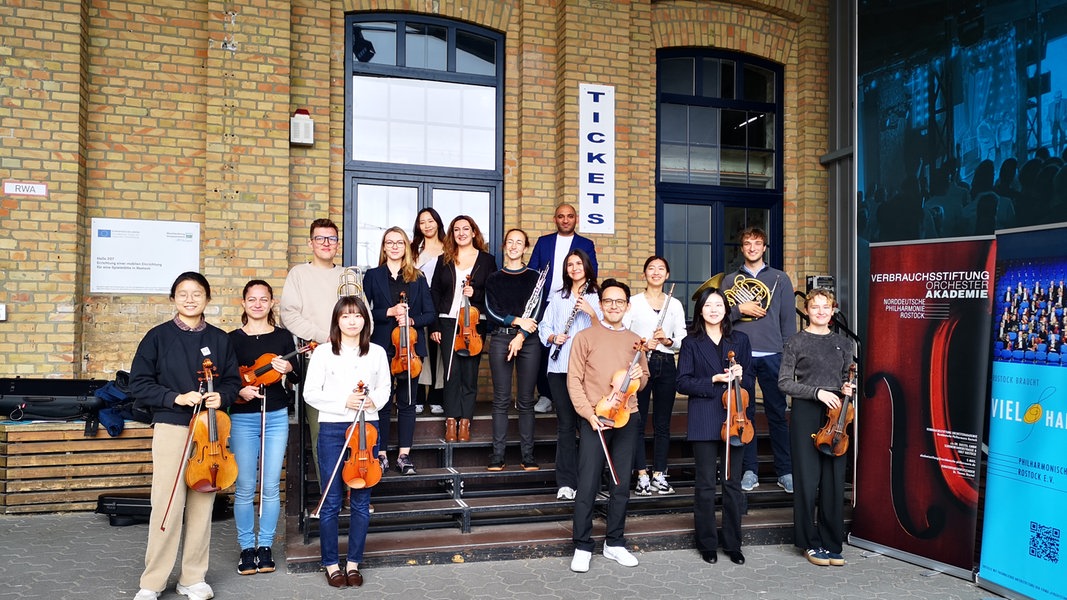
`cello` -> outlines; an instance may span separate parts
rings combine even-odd
[[[853,363],[849,369],[849,377],[848,381],[853,387],[852,395],[844,397],[839,408],[827,408],[827,422],[816,433],[810,434],[819,452],[832,456],[841,456],[846,453],[849,445],[849,436],[847,430],[848,425],[852,422],[854,417],[855,395],[857,391],[855,386],[857,365]]]
[[[237,466],[235,458],[229,450],[230,420],[228,415],[213,408],[196,412],[191,423],[192,449],[189,456],[185,473],[185,481],[190,488],[196,491],[206,493],[219,491],[233,485],[237,477]],[[214,367],[209,357],[203,360],[203,378],[208,394],[213,393]]]

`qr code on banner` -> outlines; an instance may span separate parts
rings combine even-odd
[[[1029,554],[1037,558],[1046,560],[1053,563],[1058,563],[1060,548],[1060,530],[1054,527],[1047,526],[1034,522],[1030,522],[1030,541]]]

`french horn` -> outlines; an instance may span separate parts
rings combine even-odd
[[[362,286],[363,274],[361,270],[358,266],[345,267],[339,277],[339,284],[337,290],[338,298],[349,296],[357,296],[366,303],[367,300]]]
[[[746,302],[756,302],[763,310],[768,310],[774,292],[760,280],[739,274],[735,278],[731,288],[723,291],[731,307]],[[749,317],[744,317],[743,320],[753,320]]]

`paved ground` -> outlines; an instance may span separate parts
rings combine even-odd
[[[754,546],[744,548],[748,561],[744,566],[734,566],[722,555],[717,565],[705,565],[694,551],[682,550],[635,553],[642,563],[636,568],[624,568],[595,553],[589,574],[570,573],[568,557],[442,565],[375,568],[373,564],[364,565],[365,585],[359,589],[335,589],[328,587],[321,573],[288,574],[283,568],[272,574],[239,576],[235,569],[237,554],[233,520],[214,523],[210,582],[218,598],[295,599],[365,597],[377,599],[527,599],[531,600],[621,598],[727,598],[754,596],[765,600],[858,598],[869,599],[925,598],[975,600],[997,597],[968,582],[849,546],[844,553],[849,563],[844,567],[814,567],[788,546]],[[111,528],[103,515],[81,514],[18,516],[0,514],[0,599],[132,599],[142,567],[147,525]],[[175,574],[162,598],[177,599]],[[283,543],[275,543],[275,556],[281,567]]]

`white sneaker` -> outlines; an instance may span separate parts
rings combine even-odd
[[[651,488],[661,495],[666,495],[673,494],[676,492],[673,488],[666,480],[666,476],[661,472],[654,472],[651,482]]]
[[[158,600],[160,593],[150,590],[143,588],[141,588],[135,596],[133,600]]]
[[[612,546],[604,545],[603,556],[608,559],[613,560],[623,566],[630,567],[634,567],[639,564],[638,559],[623,546]]]
[[[572,488],[568,486],[564,486],[559,488],[557,495],[557,500],[574,500],[576,495],[576,491]]]
[[[444,410],[442,406],[440,405],[432,404],[430,410],[431,414],[437,415],[444,414]]]
[[[424,410],[424,405],[422,404],[416,404],[415,408],[415,412],[418,416],[419,415],[423,414]]]
[[[200,582],[188,587],[178,584],[176,590],[179,595],[187,596],[191,600],[209,600],[213,598],[214,594],[212,588],[205,582]]]
[[[534,406],[534,411],[538,413],[546,413],[551,412],[553,407],[552,402],[550,399],[544,396],[540,396],[540,397]]]
[[[570,566],[570,568],[573,572],[580,573],[584,573],[589,571],[592,552],[581,550],[575,550]]]
[[[649,476],[646,474],[644,475],[639,475],[637,483],[635,487],[635,494],[641,496],[648,496],[652,495]]]

